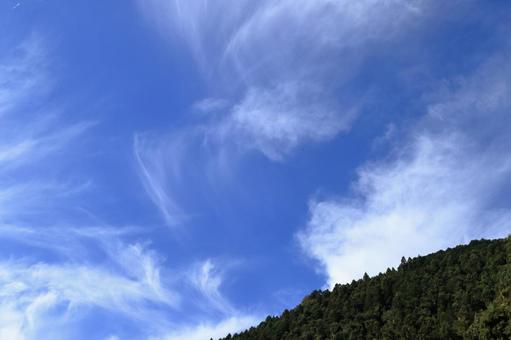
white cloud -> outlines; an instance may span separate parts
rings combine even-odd
[[[20,339],[32,339],[45,330],[54,332],[50,339],[64,339],[66,332],[82,334],[81,320],[97,310],[106,311],[120,320],[130,319],[143,336],[156,335],[158,339],[199,337],[205,335],[217,337],[255,325],[260,318],[237,310],[220,292],[228,263],[207,259],[181,271],[173,271],[167,267],[163,279],[161,278],[162,262],[157,253],[138,243],[125,243],[123,239],[141,231],[141,228],[85,227],[66,227],[62,233],[63,228],[23,228],[5,224],[1,229],[3,238],[63,256],[67,260],[54,263],[32,262],[24,260],[0,262],[0,307],[6,310],[7,316],[0,318],[0,332],[18,334]],[[194,310],[195,319],[204,321],[191,324],[170,318],[168,307],[171,311],[170,316]]]
[[[121,322],[129,322],[140,337],[163,333],[170,329],[179,330],[191,336],[199,336],[208,332],[221,336],[225,330],[231,331],[246,327],[252,319],[237,312],[220,292],[223,274],[210,259],[194,269],[173,270],[163,265],[165,260],[139,239],[142,228],[112,226],[95,221],[93,227],[68,215],[66,210],[75,204],[69,202],[84,191],[91,189],[91,182],[73,180],[55,175],[65,166],[69,150],[77,152],[74,144],[94,123],[87,122],[68,124],[62,121],[63,116],[41,104],[45,102],[44,91],[51,91],[51,82],[45,73],[45,55],[40,40],[38,45],[24,45],[16,52],[21,59],[0,61],[0,142],[0,237],[14,255],[0,260],[0,339],[39,339],[42,333],[46,339],[82,338],[86,333],[87,323],[99,315],[105,315]],[[204,136],[195,141],[192,135],[178,135],[163,142],[144,135],[135,137],[134,151],[145,187],[169,225],[180,223],[184,217],[180,209],[166,193],[170,185],[179,184],[182,191],[187,187],[178,180],[183,176],[188,176],[192,167],[183,165],[181,160],[188,160],[187,152],[201,143]],[[225,320],[218,323],[198,322],[195,330],[182,325],[183,313],[199,311],[203,315],[205,310],[215,315],[220,311]],[[219,101],[202,102],[202,109],[215,110],[224,105]],[[194,296],[183,306],[183,297],[177,286]],[[53,215],[47,221],[39,218],[39,213]],[[109,337],[113,339],[120,337],[116,332]],[[50,174],[43,170],[49,164]],[[174,157],[165,162],[166,155]],[[118,330],[105,328],[104,332]]]
[[[228,108],[229,104],[227,100],[219,98],[205,98],[203,99],[198,101],[193,104],[193,108],[198,111],[204,113],[214,113],[225,109]]]
[[[218,129],[221,142],[260,151],[272,160],[281,160],[304,143],[326,141],[347,130],[358,113],[356,105],[334,94],[352,78],[375,42],[391,41],[407,33],[406,27],[416,24],[429,7],[422,1],[356,1],[308,0],[260,1],[256,3],[248,1],[226,1],[182,0],[171,1],[151,0],[138,2],[142,11],[165,36],[182,41],[187,45],[198,64],[213,97],[227,97],[232,105],[218,124],[212,125],[210,130]]]
[[[182,328],[164,335],[152,338],[152,339],[173,340],[184,340],[182,339],[192,340],[217,339],[225,336],[230,333],[232,334],[246,329],[257,324],[260,320],[260,318],[249,316],[240,316],[234,317],[227,318],[217,323],[206,323],[208,322],[199,323],[195,326],[185,327]]]
[[[0,153],[0,163],[4,162],[8,162],[16,159],[28,153],[34,146],[36,142],[32,140],[24,140],[14,145],[6,146],[1,146]]]
[[[183,143],[184,137],[179,136],[163,141],[155,140],[151,138],[135,135],[134,140],[134,153],[137,164],[138,171],[146,192],[160,212],[163,218],[168,226],[176,227],[185,217],[181,207],[177,204],[176,200],[170,193],[178,191],[178,184],[183,175],[182,171],[183,167],[182,161],[188,144]]]
[[[0,118],[15,111],[17,107],[25,104],[27,94],[30,93],[32,102],[36,102],[38,98],[47,92],[47,88],[39,85],[51,83],[46,71],[47,66],[46,55],[43,46],[43,41],[34,35],[20,44],[12,53],[5,53],[3,57],[0,61]]]
[[[46,106],[44,99],[53,87],[48,71],[48,58],[45,52],[43,40],[33,36],[22,43],[0,60],[0,207],[0,222],[19,220],[54,206],[64,197],[68,199],[72,194],[86,189],[90,182],[86,181],[67,181],[62,178],[55,179],[43,168],[51,161],[60,160],[53,164],[59,164],[63,152],[69,150],[69,146],[95,124],[91,122],[81,122],[73,124],[66,124],[61,121],[62,116]],[[58,166],[52,165],[51,169],[56,170]]]
[[[397,266],[401,257],[427,253],[475,238],[504,236],[511,231],[511,207],[500,200],[510,194],[511,156],[510,124],[511,100],[509,93],[511,74],[508,59],[504,57],[491,59],[473,76],[451,84],[451,89],[442,91],[429,106],[427,117],[410,133],[410,137],[401,143],[392,160],[370,163],[359,170],[353,198],[312,201],[310,205],[311,218],[306,228],[298,236],[305,251],[322,264],[327,276],[329,286],[361,277],[363,273],[376,274],[390,266]]]
[[[62,335],[66,325],[71,324],[71,320],[65,320],[72,311],[79,310],[87,310],[91,308],[99,308],[144,323],[149,329],[152,325],[150,303],[169,304],[169,300],[162,298],[160,291],[154,289],[154,282],[149,281],[145,278],[131,278],[99,266],[90,266],[71,263],[67,264],[53,264],[39,263],[31,264],[2,261],[0,265],[0,281],[2,287],[0,291],[2,315],[0,319],[0,334],[10,334],[22,339],[28,339],[37,338],[40,330],[47,326],[54,330],[62,327]]]
[[[252,313],[247,313],[236,309],[223,295],[220,290],[224,280],[225,272],[225,268],[230,266],[224,262],[220,263],[211,259],[207,259],[196,264],[188,273],[187,278],[191,284],[203,297],[201,308],[215,317],[202,318],[190,324],[181,324],[173,327],[171,331],[166,331],[155,336],[154,339],[174,340],[175,339],[186,339],[188,340],[218,338],[223,337],[230,333],[233,334],[244,330],[259,323],[263,317]]]
[[[189,277],[192,284],[203,296],[209,303],[207,307],[212,307],[224,314],[229,315],[235,314],[237,313],[235,309],[221,293],[220,288],[223,282],[223,273],[217,264],[210,259],[207,259],[195,267],[190,273]]]
[[[1,135],[0,140],[0,163],[2,167],[0,174],[16,169],[27,164],[32,165],[49,157],[57,155],[61,152],[79,137],[96,124],[95,122],[82,122],[74,124],[63,124],[57,121],[58,116],[51,113],[43,116],[34,115],[27,124],[26,119],[21,119],[6,117],[0,119],[0,131]]]
[[[121,239],[122,231],[102,226],[91,228],[82,227],[65,213],[71,197],[89,188],[90,181],[77,181],[55,176],[64,165],[64,154],[77,139],[95,123],[87,122],[68,124],[62,122],[62,116],[49,109],[44,94],[52,90],[51,81],[46,73],[47,60],[41,40],[33,39],[18,46],[13,57],[0,61],[0,229],[4,243],[15,250],[12,256],[0,260],[0,337],[7,339],[38,339],[43,333],[47,339],[71,338],[70,334],[80,313],[100,310],[139,322],[152,331],[167,323],[163,321],[156,325],[152,322],[155,316],[163,317],[158,311],[165,308],[176,309],[180,303],[178,295],[168,289],[166,280],[162,280],[160,262],[156,255],[135,242],[127,243]],[[52,214],[52,227],[48,227],[39,214]],[[45,172],[45,166],[52,170]]]
[[[160,302],[174,306],[179,305],[179,297],[162,286],[160,271],[162,259],[153,251],[139,243],[127,243],[123,240],[140,232],[142,228],[124,227],[114,227],[105,225],[92,227],[75,227],[67,225],[56,227],[31,226],[23,227],[12,225],[0,225],[0,238],[37,248],[45,250],[50,253],[61,256],[71,263],[74,263],[78,268],[84,261],[88,263],[88,257],[101,258],[103,265],[107,266],[105,270],[111,273],[118,272],[128,280],[140,283],[155,295]],[[102,266],[98,264],[97,268],[101,270]],[[88,265],[84,266],[93,268]]]
[[[34,249],[44,250],[48,257],[58,259],[53,261],[34,261],[28,252],[24,259],[0,261],[0,309],[6,312],[0,319],[0,334],[14,334],[20,339],[36,339],[43,331],[48,339],[62,339],[71,337],[76,332],[83,335],[82,320],[96,312],[106,312],[120,320],[129,320],[135,324],[141,326],[140,331],[146,334],[170,327],[170,323],[165,318],[165,311],[180,309],[180,295],[169,287],[170,280],[161,278],[162,264],[157,254],[138,243],[127,243],[122,239],[139,230],[120,228],[114,229],[108,226],[75,228],[71,227],[62,228],[22,227],[1,225],[2,237]]]
[[[177,294],[172,293],[162,286],[160,278],[160,263],[155,253],[149,252],[139,244],[132,244],[126,247],[118,243],[116,252],[110,254],[110,258],[120,264],[123,271],[127,273],[129,277],[136,279],[143,282],[157,296],[159,301],[167,303],[167,304],[177,306],[179,299]]]
[[[325,142],[350,129],[362,103],[346,99],[338,93],[356,75],[366,56],[382,42],[395,40],[406,34],[404,27],[413,26],[427,11],[427,7],[422,1],[352,1],[308,0],[260,1],[256,3],[250,1],[208,0],[172,1],[151,0],[137,2],[142,12],[154,26],[177,46],[182,43],[188,47],[198,65],[207,89],[205,98],[194,103],[192,109],[216,114],[207,116],[197,125],[161,136],[135,135],[134,150],[139,176],[147,193],[166,223],[175,229],[189,218],[186,201],[188,195],[202,185],[194,197],[205,196],[204,192],[231,178],[239,156],[255,149],[274,161],[283,161],[303,144]]]
[[[112,335],[107,338],[105,339],[108,340],[119,340],[119,337],[115,335]]]
[[[205,197],[207,191],[209,195],[224,194],[220,190],[225,189],[225,184],[232,180],[236,167],[233,163],[233,153],[226,154],[225,149],[217,147],[216,136],[212,137],[207,127],[200,127],[193,128],[184,128],[176,132],[164,135],[146,134],[136,134],[134,138],[133,150],[138,174],[146,193],[158,210],[166,225],[170,227],[176,232],[182,231],[182,227],[191,221],[199,212],[189,211],[189,207],[196,204]]]
[[[238,143],[246,141],[248,148],[254,148],[259,150],[272,160],[280,160],[304,141],[323,141],[331,138],[341,131],[348,129],[356,112],[345,112],[343,116],[338,116],[334,105],[327,102],[326,98],[321,97],[321,89],[304,84],[290,83],[279,85],[277,89],[249,89],[243,101],[233,108],[232,115],[223,128],[225,134],[237,133],[239,137]]]

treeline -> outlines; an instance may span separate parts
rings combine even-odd
[[[331,339],[511,339],[511,236],[505,239],[472,241],[469,245],[460,246],[426,256],[407,260],[403,258],[397,270],[389,269],[384,273],[372,278],[367,276],[350,284],[336,285],[332,291],[313,291],[293,310],[285,310],[279,318],[269,316],[257,326],[233,336],[229,334],[225,339],[257,339],[261,340],[282,339],[304,339],[308,340]]]

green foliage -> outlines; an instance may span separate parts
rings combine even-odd
[[[257,326],[226,339],[270,340],[287,339],[319,340],[324,339],[511,339],[511,238],[506,239],[473,241],[468,245],[442,251],[430,255],[407,260],[403,258],[398,270],[390,269],[383,274],[370,278],[366,275],[361,279],[350,284],[338,285],[331,291],[315,291],[303,299],[302,303],[292,310],[287,310],[279,317],[269,317]]]

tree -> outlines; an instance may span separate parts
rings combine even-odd
[[[303,299],[297,307],[286,312],[280,317],[269,317],[258,326],[231,337],[238,340],[344,339],[511,339],[511,238],[506,239],[474,241],[467,245],[412,259],[402,258],[400,266],[371,278],[365,273],[362,279],[346,284],[337,284],[332,291],[315,291]]]

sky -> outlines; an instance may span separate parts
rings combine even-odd
[[[213,339],[256,325],[268,315],[276,315],[298,304],[311,290],[326,289],[398,266],[401,258],[423,255],[475,239],[504,237],[511,233],[511,9],[510,1],[441,0],[123,0],[105,1],[5,0],[0,3],[0,303],[0,339],[96,339]]]

